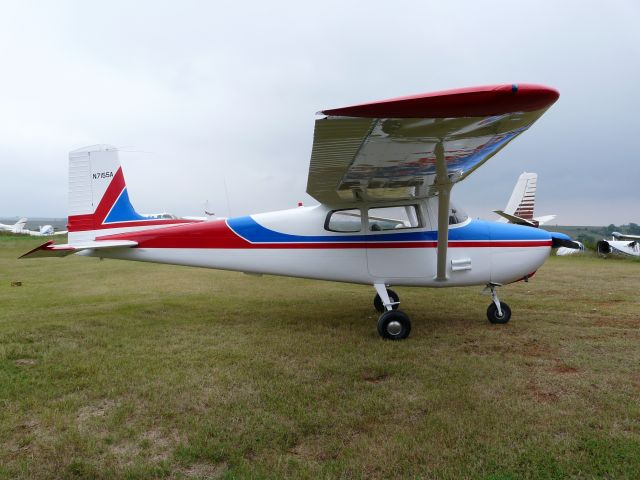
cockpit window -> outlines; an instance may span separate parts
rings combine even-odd
[[[421,226],[416,205],[405,205],[401,206],[369,208],[368,212],[368,225],[370,231],[382,231],[404,229],[413,228],[417,228]]]
[[[451,202],[449,213],[449,225],[454,225],[462,223],[467,220],[468,216],[465,211],[455,205]]]
[[[330,231],[339,232],[357,232],[361,231],[362,225],[362,218],[360,209],[348,209],[344,210],[337,210],[329,213],[325,222],[325,229]]]

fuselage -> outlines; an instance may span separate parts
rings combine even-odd
[[[95,240],[132,240],[138,244],[135,248],[94,251],[88,250],[79,254],[95,256],[240,271],[251,273],[280,275],[367,284],[382,283],[397,285],[440,287],[510,283],[531,275],[541,266],[549,255],[552,244],[551,235],[546,231],[534,228],[453,216],[449,231],[446,281],[436,280],[437,232],[437,198],[401,203],[390,206],[401,209],[410,207],[415,217],[412,224],[395,220],[386,223],[394,227],[375,231],[374,224],[386,219],[372,216],[376,203],[341,208],[322,205],[239,217],[99,236]],[[361,213],[361,228],[357,231],[336,231],[330,228],[331,214],[348,210]]]

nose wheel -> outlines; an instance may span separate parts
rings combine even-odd
[[[487,310],[487,319],[493,324],[505,324],[511,319],[511,308],[505,303],[500,301],[497,295],[496,288],[499,285],[491,283],[486,288],[490,290],[492,301]]]

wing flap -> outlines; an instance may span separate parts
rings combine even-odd
[[[86,250],[94,250],[120,248],[129,248],[137,246],[138,242],[127,240],[93,241],[88,241],[81,244],[55,244],[53,240],[50,240],[19,257],[20,258],[63,257]]]

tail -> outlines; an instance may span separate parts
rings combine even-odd
[[[520,175],[504,211],[505,213],[519,217],[526,220],[532,221],[534,216],[535,199],[537,184],[537,174],[525,172]],[[502,219],[499,221],[507,221]]]
[[[96,145],[73,150],[69,155],[69,184],[68,241],[70,245],[93,240],[99,236],[153,228],[160,226],[188,222],[180,219],[162,220],[149,218],[136,212],[130,201],[122,169],[120,165],[117,148],[109,145]]]
[[[22,217],[24,218],[21,218],[11,227],[16,230],[21,230],[25,229],[25,226],[28,220],[27,219],[27,218]]]
[[[499,222],[506,222],[537,227],[542,224],[547,223],[555,219],[556,215],[549,215],[538,217],[534,217],[535,200],[537,185],[537,173],[531,173],[525,172],[520,175],[505,209],[506,210],[495,210],[494,212],[500,215]]]

